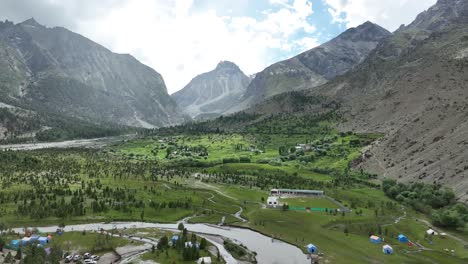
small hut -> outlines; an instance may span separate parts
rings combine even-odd
[[[382,239],[380,237],[373,235],[369,237],[369,239],[371,243],[378,244],[382,242]]]
[[[384,245],[382,249],[383,249],[383,253],[386,254],[393,254],[393,249],[392,247],[388,245]]]
[[[403,243],[407,243],[409,241],[407,237],[405,235],[401,234],[399,234],[398,237],[398,241]]]
[[[318,252],[318,248],[314,245],[313,244],[309,244],[308,246],[307,244],[307,252],[310,254],[316,254]]]

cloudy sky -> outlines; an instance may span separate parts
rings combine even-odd
[[[229,60],[237,63],[246,74],[256,73],[272,63],[287,58],[314,47],[332,38],[350,27],[356,26],[368,20],[393,31],[403,24],[410,23],[416,15],[434,4],[437,0],[0,0],[0,19],[18,22],[34,17],[38,22],[50,27],[62,26],[81,34],[101,44],[115,52],[131,54],[163,75],[170,94],[182,88],[196,75],[213,69],[220,60]]]

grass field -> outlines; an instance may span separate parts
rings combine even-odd
[[[367,174],[350,171],[349,163],[361,154],[362,143],[374,139],[375,135],[340,134],[331,130],[329,135],[246,135],[237,134],[179,135],[171,137],[152,137],[116,144],[101,151],[89,150],[47,150],[31,152],[1,153],[0,174],[0,221],[8,227],[53,225],[92,222],[123,221],[174,222],[188,217],[190,223],[206,223],[219,224],[224,217],[226,224],[248,227],[296,245],[303,250],[308,242],[317,245],[325,263],[468,263],[468,253],[464,244],[449,237],[435,237],[430,240],[423,234],[428,227],[420,220],[429,218],[387,197],[379,187],[367,179]],[[353,211],[345,214],[330,210],[326,212],[311,212],[274,209],[266,209],[264,203],[271,188],[293,188],[320,189]],[[87,251],[109,250],[127,242],[117,238],[103,237],[95,233],[84,234],[71,232],[53,240],[61,246]],[[286,198],[281,200],[292,207],[339,208],[336,204],[321,198]],[[184,263],[179,252],[171,248],[167,252],[147,253],[142,258],[162,263]],[[380,245],[370,244],[368,238],[370,234],[377,234],[394,247],[395,255],[383,255]],[[398,242],[395,238],[401,232],[424,249],[418,249]],[[295,150],[297,144],[310,144],[315,148],[303,153]],[[447,231],[457,233],[465,241],[468,237],[465,229]],[[159,238],[162,232],[137,230]],[[455,250],[455,256],[446,253],[445,249]],[[238,211],[246,223],[234,216]]]

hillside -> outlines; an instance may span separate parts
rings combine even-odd
[[[344,32],[335,38],[325,43],[320,46],[300,54],[290,59],[273,64],[261,72],[256,74],[254,78],[248,87],[243,99],[242,104],[230,109],[230,113],[244,109],[253,104],[278,94],[290,91],[295,91],[318,86],[323,84],[336,77],[345,73],[364,60],[380,41],[392,34],[380,26],[367,22],[357,27],[349,29]]]
[[[238,104],[248,85],[251,80],[234,63],[226,61],[221,61],[214,70],[200,75],[196,77],[186,86],[181,90],[173,94],[172,97],[181,108],[189,115],[193,118],[215,117],[220,115],[230,108]]]
[[[439,183],[453,188],[457,196],[464,201],[468,201],[468,165],[467,161],[468,127],[468,5],[467,1],[451,0],[439,0],[436,5],[419,15],[414,22],[407,26],[403,26],[376,48],[363,63],[349,72],[324,85],[303,92],[296,96],[306,98],[318,96],[323,97],[322,108],[331,104],[339,105],[344,120],[337,127],[343,131],[382,133],[384,137],[370,148],[358,166],[384,177],[390,177],[406,182],[414,182]],[[283,113],[307,113],[315,111],[307,100],[302,103],[296,100],[291,101],[291,94],[282,94],[246,111],[266,116],[277,113],[275,106],[280,105]]]
[[[58,115],[95,124],[110,124],[141,127],[157,127],[181,122],[182,118],[175,103],[168,94],[162,77],[152,69],[142,64],[130,55],[116,54],[84,37],[63,28],[48,28],[41,25],[32,18],[19,24],[14,24],[8,21],[0,23],[0,93],[2,102],[31,111],[54,115]]]

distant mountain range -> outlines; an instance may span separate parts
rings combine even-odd
[[[349,29],[335,38],[318,47],[312,49],[287,60],[276,63],[256,74],[249,80],[235,64],[226,62],[220,64],[215,70],[196,77],[183,89],[172,96],[186,113],[195,118],[199,117],[212,118],[222,114],[230,114],[245,109],[270,97],[284,92],[301,90],[321,85],[336,77],[345,73],[363,61],[379,42],[392,34],[380,26],[367,22],[357,27]]]
[[[72,118],[76,120],[100,125],[104,123],[141,127],[158,127],[182,122],[183,118],[175,103],[168,94],[162,77],[154,70],[138,61],[130,55],[116,54],[82,36],[60,27],[48,28],[41,25],[32,18],[21,23],[0,22],[0,102],[25,110],[48,115],[58,115]]]
[[[312,88],[323,84],[336,77],[345,73],[363,61],[381,40],[391,35],[391,33],[379,26],[370,22],[367,22],[355,28],[350,28],[335,38],[319,46],[287,60],[276,63],[257,73],[247,89],[242,99],[242,103],[227,112],[229,113],[236,112],[270,97],[281,93]]]

